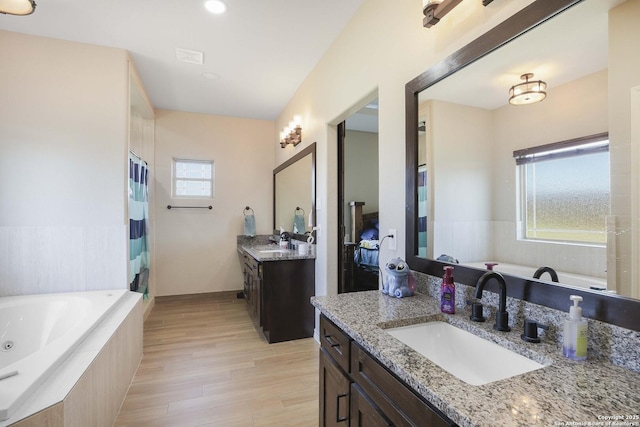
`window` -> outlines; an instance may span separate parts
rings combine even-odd
[[[610,212],[609,147],[608,134],[600,134],[592,136],[540,146],[514,152],[520,180],[520,217],[522,225],[521,236],[526,239],[571,242],[587,244],[606,244],[606,217]]]
[[[205,160],[196,160],[174,159],[173,166],[173,197],[201,198],[213,198],[214,182],[214,165],[213,161]]]

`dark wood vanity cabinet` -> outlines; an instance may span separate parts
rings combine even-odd
[[[320,338],[321,342],[320,357],[320,426],[409,426],[432,427],[452,427],[456,425],[443,414],[411,390],[404,382],[382,365],[371,355],[322,314],[320,321]],[[348,419],[345,418],[345,405],[348,405]]]
[[[248,304],[250,314],[255,326],[259,328],[262,322],[261,297],[262,265],[252,257],[244,253],[244,296]]]
[[[248,305],[248,309],[255,325],[262,332],[269,343],[286,341],[303,338],[312,337],[315,324],[315,311],[309,300],[315,293],[315,259],[290,259],[271,261],[259,261],[245,253],[245,288],[244,292]]]

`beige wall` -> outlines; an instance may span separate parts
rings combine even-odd
[[[379,212],[379,201],[378,178],[379,171],[378,150],[378,137],[377,133],[347,130],[345,137],[345,146],[344,153],[345,161],[344,180],[345,184],[344,193],[345,204],[344,209],[344,223],[346,228],[345,233],[350,233],[351,227],[351,219],[349,201],[364,201],[363,213]]]
[[[0,31],[0,52],[3,58],[0,64],[0,191],[3,200],[0,209],[0,225],[65,225],[124,224],[125,201],[128,100],[128,58],[124,50],[101,47],[9,32]]]
[[[638,295],[639,283],[634,284],[636,289],[632,290],[632,273],[637,267],[637,259],[633,260],[630,253],[632,235],[629,230],[637,225],[638,218],[632,218],[630,193],[633,169],[640,166],[636,159],[632,159],[631,136],[632,120],[637,121],[638,117],[632,118],[630,113],[631,97],[631,89],[640,85],[640,57],[636,54],[639,50],[640,28],[637,21],[640,14],[640,0],[629,0],[611,11],[609,17],[610,39],[609,61],[610,65],[609,82],[610,94],[609,103],[610,119],[611,181],[611,199],[612,213],[616,222],[615,244],[616,248],[616,268],[607,273],[611,274],[615,271],[618,292],[624,295]]]
[[[276,132],[274,122],[161,110],[156,113],[155,145],[156,207],[156,296],[210,292],[242,289],[242,275],[236,248],[236,236],[243,233],[243,211],[246,205],[255,210],[257,234],[269,234],[272,230],[272,197],[273,146]],[[179,200],[171,198],[171,171],[173,158],[208,159],[215,161],[215,195],[213,200]],[[211,204],[214,210],[200,209],[166,209],[168,204],[205,206]]]
[[[405,210],[405,83],[531,2],[527,0],[496,1],[484,8],[480,2],[464,2],[430,30],[422,27],[422,0],[395,1],[381,0],[366,0],[340,36],[300,87],[276,121],[276,129],[282,129],[296,114],[301,116],[306,141],[317,141],[318,224],[321,228],[316,261],[316,293],[320,295],[337,293],[337,178],[336,125],[375,97],[379,97],[379,192],[385,196],[380,200],[380,229],[394,228],[398,230],[398,252],[390,252],[385,247],[381,253],[381,263],[396,255],[404,256]],[[305,146],[304,142],[299,147],[280,150],[275,133],[271,140],[272,149],[276,154],[276,164],[280,164]]]
[[[128,88],[129,61],[127,53],[122,50],[0,31],[0,168],[0,295],[122,288],[126,287],[126,159],[129,109]]]
[[[494,154],[492,148],[494,128],[492,112],[488,110],[440,101],[431,101],[429,108],[424,108],[432,112],[428,121],[432,124],[429,129],[432,144],[424,151],[429,151],[430,163],[428,169],[428,178],[431,182],[429,195],[433,200],[433,211],[428,217],[433,224],[432,237],[428,234],[434,258],[446,253],[463,262],[474,260],[486,260],[491,258],[491,237],[492,195],[491,186],[494,169],[492,165]],[[464,127],[458,124],[462,117],[464,121]]]

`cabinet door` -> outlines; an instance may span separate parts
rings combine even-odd
[[[320,377],[319,386],[320,427],[343,426],[349,426],[350,398],[350,380],[342,371],[327,352],[321,347],[319,361],[319,373]]]
[[[420,427],[451,427],[456,425],[444,415],[416,395],[398,378],[390,372],[356,343],[351,341],[351,374],[354,380],[393,424],[397,426]]]
[[[262,270],[263,266],[262,263],[257,263],[255,267],[254,273],[253,284],[253,299],[252,303],[253,315],[254,321],[257,327],[262,326],[261,315],[261,294]]]
[[[388,427],[393,425],[384,415],[378,407],[368,398],[357,384],[352,383],[350,396],[351,400],[350,404],[351,406],[350,411],[351,427]]]

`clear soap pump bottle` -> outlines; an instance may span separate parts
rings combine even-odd
[[[565,320],[563,338],[563,355],[568,358],[575,360],[586,360],[587,356],[588,326],[587,321],[582,316],[582,308],[578,305],[583,299],[581,296],[571,295],[570,298],[573,302],[573,306],[570,307],[569,318]]]

